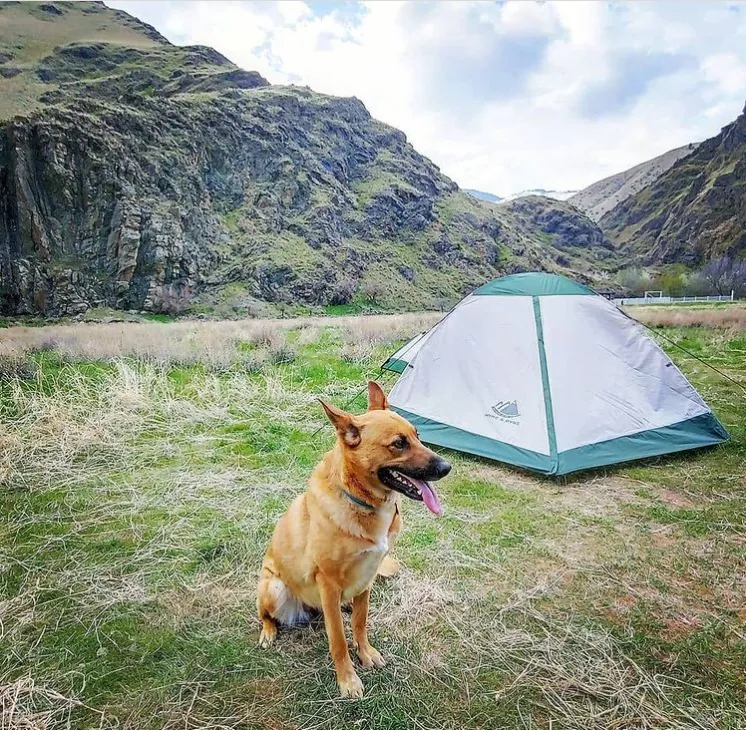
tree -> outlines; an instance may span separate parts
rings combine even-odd
[[[369,280],[361,287],[361,294],[366,301],[371,304],[378,304],[380,298],[382,293],[382,289],[379,283],[375,281]]]
[[[662,271],[651,281],[650,286],[651,290],[660,290],[666,296],[678,297],[684,295],[685,283],[684,274],[685,270],[683,266],[674,265],[666,268]]]
[[[650,278],[643,272],[639,269],[635,268],[630,268],[618,272],[616,276],[617,281],[622,288],[631,295],[642,295],[646,289],[650,289],[651,285]]]
[[[746,296],[746,262],[727,255],[713,259],[702,269],[701,274],[716,292],[721,295],[729,295],[732,291],[737,296]]]
[[[691,296],[698,297],[708,295],[712,293],[712,288],[707,279],[703,276],[702,272],[694,272],[687,277],[684,293],[685,296]]]
[[[328,302],[333,305],[345,305],[350,303],[354,297],[357,289],[357,284],[353,281],[349,279],[342,279],[335,284],[332,291]]]

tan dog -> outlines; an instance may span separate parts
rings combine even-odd
[[[321,609],[342,697],[361,697],[364,689],[351,661],[343,627],[341,604],[352,600],[352,632],[360,663],[366,667],[382,667],[385,661],[367,639],[367,621],[370,588],[377,574],[387,575],[396,570],[393,559],[384,560],[402,526],[399,504],[400,494],[424,502],[435,515],[441,512],[439,501],[427,480],[437,480],[449,473],[451,465],[422,444],[413,425],[389,409],[386,396],[377,383],[368,382],[369,411],[358,417],[322,402],[325,412],[337,431],[337,442],[312,472],[307,491],[297,497],[278,522],[262,565],[258,587],[257,610],[263,625],[259,644],[267,648],[276,638],[278,623],[288,625],[307,620],[309,608]]]

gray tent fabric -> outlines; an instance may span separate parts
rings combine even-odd
[[[729,435],[694,388],[643,327],[591,289],[564,277],[537,272],[504,277],[484,285],[468,296],[430,331],[417,336],[389,358],[383,369],[401,374],[389,395],[390,405],[416,425],[424,441],[549,474],[559,474],[726,442]]]

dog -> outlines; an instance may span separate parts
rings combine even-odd
[[[322,408],[338,434],[335,445],[312,471],[307,490],[296,498],[278,522],[263,561],[257,591],[257,611],[262,624],[259,645],[268,648],[276,638],[278,624],[289,625],[306,622],[314,608],[322,612],[341,697],[362,697],[363,687],[351,661],[343,626],[342,605],[352,602],[351,622],[354,644],[362,667],[379,668],[385,665],[383,657],[368,641],[367,628],[370,588],[377,575],[392,575],[398,564],[388,554],[402,527],[400,495],[422,502],[437,516],[442,509],[430,482],[448,475],[451,465],[421,443],[414,425],[389,409],[386,395],[376,382],[368,382],[369,411],[356,416],[321,401]]]

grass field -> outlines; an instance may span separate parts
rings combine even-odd
[[[257,568],[274,524],[332,439],[315,398],[322,396],[342,406],[354,396],[398,343],[435,322],[439,314],[315,320],[70,325],[0,330],[0,728],[259,729],[539,728],[548,730],[739,729],[746,727],[746,395],[734,385],[663,342],[733,435],[724,447],[553,480],[452,453],[453,473],[438,486],[446,514],[436,519],[419,504],[405,503],[405,529],[395,551],[404,568],[396,578],[373,587],[370,635],[389,663],[383,671],[361,671],[366,693],[361,701],[339,700],[322,624],[283,632],[273,650],[259,651],[254,604]],[[741,318],[657,322],[665,335],[746,383],[746,325]]]

